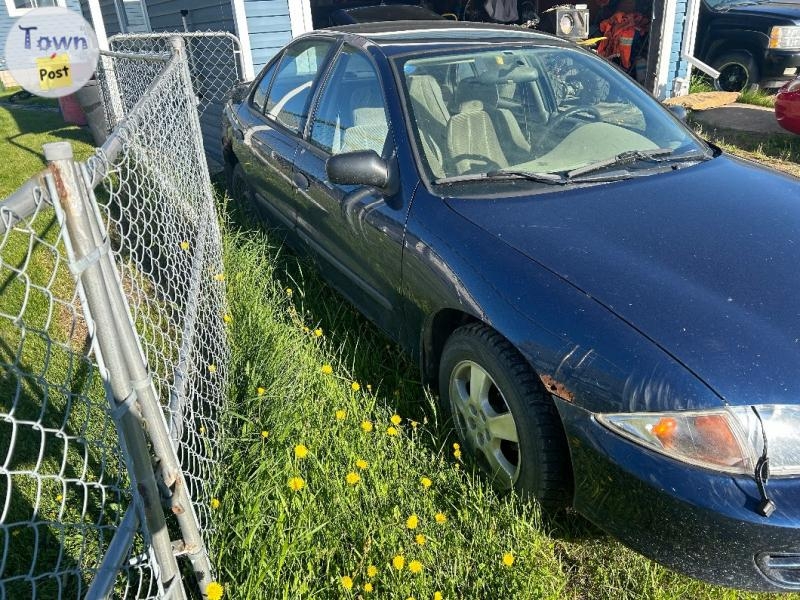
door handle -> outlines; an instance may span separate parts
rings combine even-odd
[[[293,181],[297,188],[303,191],[307,190],[310,186],[310,182],[308,178],[302,173],[296,170],[293,175]]]

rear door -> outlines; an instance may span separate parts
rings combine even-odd
[[[399,197],[387,198],[378,188],[334,185],[327,180],[325,165],[330,156],[347,152],[373,150],[386,159],[394,153],[394,144],[388,119],[382,83],[375,64],[363,50],[343,44],[322,88],[310,126],[307,141],[302,144],[295,159],[296,204],[298,213],[297,232],[313,249],[323,264],[322,271],[331,282],[372,320],[394,337],[399,337],[402,320],[398,306],[403,231],[406,214]]]
[[[237,144],[241,149],[237,155],[252,185],[257,203],[276,223],[291,228],[295,227],[296,213],[293,203],[295,187],[292,180],[292,167],[301,134],[305,127],[315,84],[324,67],[335,42],[332,38],[303,38],[288,46],[280,57],[266,69],[255,89],[248,106],[249,119],[245,128],[241,130]]]

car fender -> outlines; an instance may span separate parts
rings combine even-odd
[[[570,283],[515,250],[450,209],[444,201],[421,188],[414,199],[409,216],[404,244],[402,296],[406,299],[407,330],[418,337],[406,340],[406,345],[416,350],[426,380],[435,381],[442,335],[446,336],[461,323],[480,320],[510,341],[528,361],[550,393],[592,412],[617,412],[683,410],[723,406],[723,400],[688,369],[640,332]],[[446,327],[444,333],[437,330],[437,325]]]

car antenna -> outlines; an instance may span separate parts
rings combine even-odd
[[[751,405],[751,408],[759,422],[761,428],[763,443],[763,448],[761,456],[756,463],[754,476],[759,492],[761,499],[758,509],[759,514],[768,518],[775,511],[776,507],[774,501],[770,499],[767,493],[766,486],[770,474],[769,469],[768,444],[766,432],[763,421],[756,407]]]

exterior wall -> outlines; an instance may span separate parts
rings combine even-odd
[[[244,0],[244,4],[253,63],[254,73],[258,73],[261,69],[278,50],[292,39],[292,21],[290,15],[289,1],[299,2],[297,0]]]
[[[0,0],[0,45],[0,49],[4,49],[8,34],[13,24],[19,18],[9,16],[7,7],[4,0]],[[81,7],[80,0],[65,0],[64,5],[69,9],[81,13]],[[5,62],[4,51],[0,51],[0,69],[5,69]]]
[[[669,57],[670,65],[669,74],[666,84],[666,89],[669,95],[674,95],[676,83],[675,79],[686,79],[689,72],[689,63],[681,58],[683,43],[684,30],[687,25],[687,11],[688,5],[687,0],[677,0],[675,8],[674,25],[672,40],[672,44]]]
[[[128,23],[128,32],[149,32],[149,27],[146,22],[144,13],[142,9],[142,4],[141,0],[125,0],[123,4],[125,13]]]
[[[106,33],[109,37],[122,31],[122,27],[119,21],[117,12],[114,4],[114,0],[99,0],[99,4],[104,24],[106,29]],[[91,15],[88,0],[80,0],[81,10],[85,19],[92,23]]]
[[[227,31],[235,34],[232,6],[230,1],[222,0],[143,0],[145,3],[152,31],[183,31],[184,28],[180,12],[182,9],[189,10],[186,19],[188,31]]]

